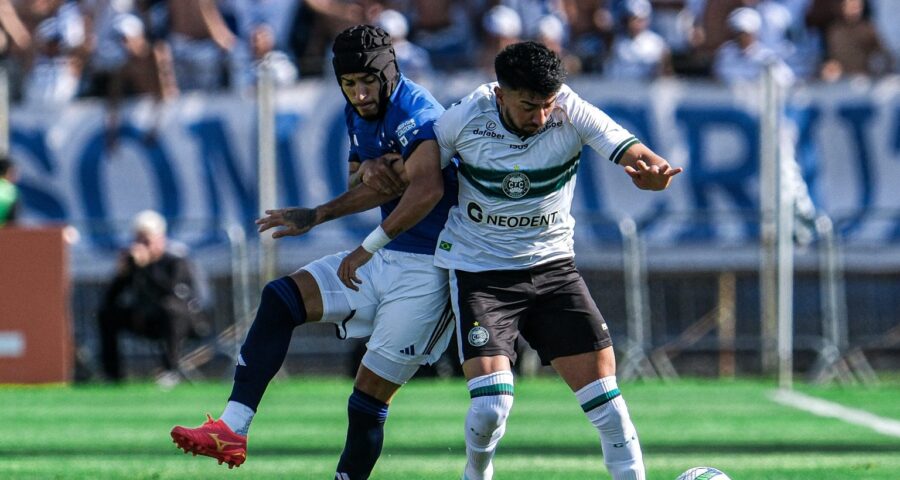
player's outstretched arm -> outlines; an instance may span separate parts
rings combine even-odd
[[[304,234],[322,221],[317,218],[316,209],[300,207],[287,207],[289,208],[266,210],[266,216],[258,219],[254,222],[258,225],[258,232],[262,233],[272,228],[280,228],[272,233],[272,238],[279,238],[287,236],[295,236]]]
[[[401,195],[406,185],[404,166],[400,154],[390,153],[380,157],[360,163],[351,164],[350,189],[339,197],[315,208],[291,207],[280,209],[266,210],[266,216],[255,221],[260,233],[273,228],[280,228],[273,232],[273,238],[302,235],[321,223],[374,208]]]
[[[393,194],[383,194],[364,184],[361,184],[355,188],[324,204],[314,208],[294,207],[279,209],[265,210],[266,216],[255,220],[260,233],[273,228],[280,228],[272,233],[273,238],[302,235],[318,225],[334,219],[375,208],[398,196]]]
[[[364,243],[344,258],[338,270],[338,275],[343,283],[349,288],[358,290],[357,284],[361,283],[356,274],[356,270],[370,259],[375,252],[397,236],[415,225],[425,217],[437,204],[443,196],[443,179],[441,171],[439,146],[435,140],[425,140],[416,147],[405,163],[405,174],[409,183],[397,206],[375,231],[367,237]]]
[[[674,168],[663,158],[644,145],[639,143],[630,146],[618,163],[624,167],[626,173],[631,177],[632,181],[639,189],[659,191],[667,188],[673,177],[683,171],[682,167]]]

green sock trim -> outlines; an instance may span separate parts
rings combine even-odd
[[[616,397],[621,395],[620,389],[616,388],[606,393],[589,401],[582,405],[583,411],[588,412],[602,405],[607,403]]]
[[[493,395],[508,395],[513,396],[514,389],[512,384],[496,384],[477,388],[470,391],[470,398],[474,398]]]

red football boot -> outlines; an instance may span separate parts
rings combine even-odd
[[[176,425],[171,432],[174,443],[186,453],[192,453],[211,457],[217,459],[219,464],[227,463],[229,468],[238,467],[246,460],[247,437],[235,433],[221,420],[213,420],[211,416],[207,413],[207,421],[197,428],[188,428]]]

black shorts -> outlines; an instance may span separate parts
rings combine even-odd
[[[495,270],[474,273],[451,269],[451,299],[457,320],[457,334],[463,361],[480,356],[506,355],[512,362],[516,361],[516,342],[520,334],[538,353],[543,364],[547,365],[555,358],[596,351],[613,345],[607,326],[572,259],[568,258],[522,270]]]

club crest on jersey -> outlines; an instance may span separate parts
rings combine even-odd
[[[476,326],[469,331],[468,336],[468,340],[469,344],[475,347],[479,347],[484,345],[488,342],[489,338],[489,332],[485,328],[480,326]]]
[[[502,182],[502,191],[510,198],[517,199],[526,195],[530,189],[530,181],[527,175],[521,172],[514,172],[507,175]]]

